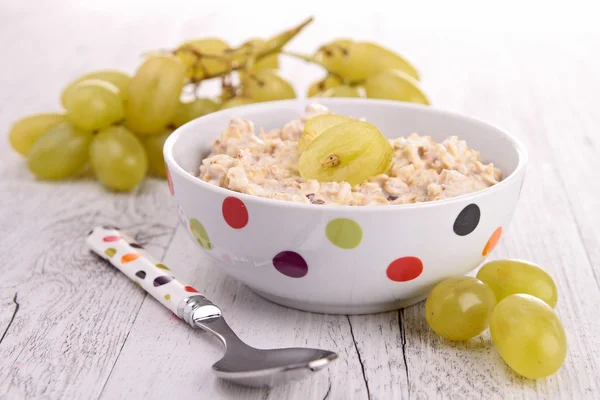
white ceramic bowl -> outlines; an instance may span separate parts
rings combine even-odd
[[[475,193],[441,201],[405,205],[356,207],[301,204],[255,197],[210,185],[191,175],[189,171],[197,172],[202,158],[208,154],[211,143],[235,116],[254,121],[256,129],[280,127],[303,114],[306,104],[315,103],[315,99],[272,102],[224,110],[195,120],[176,130],[165,143],[164,154],[170,175],[170,187],[180,210],[180,215],[189,232],[217,267],[246,284],[264,298],[286,306],[314,312],[351,314],[380,312],[407,306],[423,299],[437,282],[447,277],[467,274],[481,264],[494,241],[509,224],[517,203],[526,168],[527,156],[522,144],[498,128],[471,118],[428,107],[397,102],[359,99],[318,99],[320,103],[339,114],[364,117],[389,137],[405,136],[413,132],[431,136],[438,142],[453,134],[466,140],[469,146],[480,151],[484,160],[493,163],[503,171],[505,179],[497,185]],[[329,221],[343,218],[355,221],[341,225],[363,236],[356,248],[348,249],[338,247],[328,240],[325,232]],[[455,224],[471,225],[470,233],[455,234]]]

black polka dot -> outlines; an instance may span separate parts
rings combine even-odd
[[[140,244],[133,242],[129,244],[131,245],[130,246],[134,248],[141,249],[143,249],[143,245],[142,247]]]
[[[114,226],[108,225],[103,226],[104,229],[111,230],[119,230],[119,228]]]
[[[136,273],[135,275],[141,279],[144,279],[146,276],[146,272],[142,270],[141,270],[137,272]]]
[[[459,214],[454,223],[453,229],[456,234],[460,236],[465,236],[471,233],[475,230],[478,225],[480,218],[481,213],[479,207],[475,204],[470,204],[463,209]]]

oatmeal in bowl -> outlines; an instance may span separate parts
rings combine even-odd
[[[368,99],[320,99],[318,105],[311,99],[270,102],[224,110],[199,118],[177,129],[166,141],[164,151],[170,190],[176,203],[183,226],[209,263],[244,283],[262,297],[285,306],[316,312],[348,314],[380,312],[407,306],[425,298],[433,286],[442,279],[469,273],[488,256],[506,233],[519,198],[527,162],[526,149],[515,139],[501,129],[469,117],[418,105]]]
[[[408,136],[388,139],[393,151],[391,163],[384,173],[375,175],[356,185],[352,185],[346,181],[320,182],[314,179],[304,179],[299,170],[300,149],[298,145],[304,132],[306,122],[313,118],[333,113],[321,104],[309,104],[300,118],[286,123],[283,127],[270,130],[257,129],[250,119],[233,118],[212,145],[210,154],[202,160],[198,177],[208,183],[238,192],[260,197],[301,203],[347,205],[355,206],[374,205],[407,204],[447,199],[475,192],[497,184],[502,178],[502,172],[492,163],[485,164],[477,151],[469,148],[465,141],[456,136],[450,136],[438,143],[430,137],[412,133]]]

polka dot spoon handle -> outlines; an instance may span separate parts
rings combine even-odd
[[[91,250],[109,262],[175,314],[181,318],[186,319],[184,314],[189,307],[188,303],[196,298],[204,298],[193,287],[185,285],[176,280],[170,269],[144,250],[132,237],[116,228],[110,227],[97,227],[89,233],[86,241]]]

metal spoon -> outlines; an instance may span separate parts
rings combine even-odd
[[[212,366],[213,372],[220,378],[249,386],[274,386],[288,381],[301,379],[325,367],[338,357],[336,353],[320,349],[302,348],[270,349],[266,350],[253,348],[242,342],[227,324],[219,308],[190,286],[183,285],[172,276],[172,271],[152,257],[130,236],[114,227],[96,227],[90,232],[86,241],[91,250],[106,260],[143,288],[151,295],[194,328],[200,328],[212,333],[222,341],[226,349],[224,357]]]

